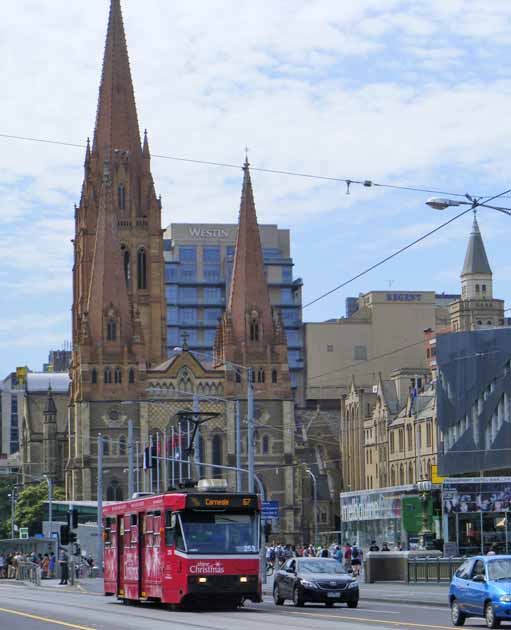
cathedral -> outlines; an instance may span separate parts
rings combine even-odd
[[[189,351],[186,341],[167,357],[162,218],[162,203],[155,190],[147,132],[141,137],[120,4],[120,0],[111,1],[93,143],[87,143],[80,203],[75,210],[72,325],[73,345],[65,486],[69,500],[95,500],[97,483],[98,433],[103,443],[105,499],[127,498],[127,449],[128,421],[133,422],[137,489],[155,490],[155,475],[160,489],[169,483],[172,465],[164,459],[151,474],[142,468],[143,451],[156,443],[160,454],[176,451],[168,436],[181,436],[183,415],[192,410],[211,416],[201,427],[196,446],[205,472],[218,477],[218,471],[207,471],[207,464],[234,466],[237,460],[236,413],[240,415],[242,468],[247,468],[247,368],[252,368],[255,409],[255,464],[267,498],[279,502],[280,512],[277,528],[289,538],[300,530],[299,490],[300,476],[296,471],[295,418],[288,363],[286,336],[280,312],[270,305],[248,160],[244,165],[238,229],[229,299],[224,315],[218,322],[214,354],[209,356]],[[237,481],[235,473],[226,473],[232,485]]]

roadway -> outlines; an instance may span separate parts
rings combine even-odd
[[[399,603],[386,603],[360,599],[359,609],[349,609],[340,605],[330,609],[320,606],[309,605],[300,609],[289,604],[282,607],[276,607],[267,595],[263,604],[255,605],[249,604],[237,611],[209,611],[193,612],[173,611],[151,604],[125,606],[112,597],[107,598],[99,594],[80,593],[74,590],[26,586],[0,580],[0,628],[7,630],[75,629],[80,630],[232,630],[256,630],[278,626],[280,630],[358,630],[364,629],[423,630],[447,630],[451,628],[449,611],[446,607]],[[484,620],[469,620],[465,627],[484,627]]]

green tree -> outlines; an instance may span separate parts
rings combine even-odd
[[[48,499],[48,486],[45,480],[37,484],[31,484],[26,486],[20,490],[15,513],[16,524],[20,527],[28,527],[30,536],[37,534],[42,532],[42,525],[46,512],[44,504]],[[61,487],[53,486],[53,499],[58,500],[65,500],[65,490]]]
[[[16,479],[15,475],[0,476],[0,539],[10,537],[10,525],[11,501],[8,495],[12,492]]]

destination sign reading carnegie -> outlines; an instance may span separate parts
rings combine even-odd
[[[193,509],[214,509],[254,510],[258,509],[258,502],[256,496],[230,495],[219,495],[215,496],[210,494],[204,495],[193,494],[187,496],[186,507]]]

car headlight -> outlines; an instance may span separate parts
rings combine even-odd
[[[505,594],[500,597],[500,601],[503,602],[511,602],[511,594]]]
[[[301,585],[306,588],[308,588],[317,589],[318,587],[316,583],[306,580],[301,579]]]
[[[349,589],[354,588],[358,588],[358,583],[356,580],[349,583],[348,586]]]

